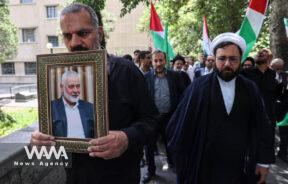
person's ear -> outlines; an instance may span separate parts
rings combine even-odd
[[[61,93],[63,91],[64,89],[64,88],[63,84],[60,84]]]
[[[98,26],[97,28],[99,40],[99,43],[102,43],[103,40],[105,35],[104,34],[104,30],[102,26]]]

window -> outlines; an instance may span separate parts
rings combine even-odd
[[[59,36],[48,36],[48,43],[52,43],[53,48],[54,47],[58,47],[59,46],[58,37]]]
[[[3,63],[1,64],[2,68],[2,75],[15,75],[15,70],[14,63]]]
[[[55,6],[47,6],[46,8],[47,14],[47,18],[56,18],[58,16],[57,13],[57,7]]]
[[[20,0],[20,3],[23,4],[28,4],[33,3],[33,0]]]
[[[22,29],[22,42],[34,42],[36,41],[35,36],[35,28],[31,28],[29,29]]]
[[[25,75],[36,75],[36,62],[25,62]]]

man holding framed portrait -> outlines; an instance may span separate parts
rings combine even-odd
[[[94,138],[90,140],[88,150],[89,154],[84,154],[74,153],[72,156],[72,169],[66,169],[67,179],[67,183],[80,184],[90,183],[99,184],[135,184],[140,182],[140,163],[142,146],[148,142],[155,129],[157,122],[157,111],[150,98],[143,76],[137,67],[132,63],[117,57],[112,56],[108,56],[108,88],[109,94],[108,98],[109,114],[109,134],[99,138]],[[98,24],[98,19],[92,8],[82,4],[74,3],[63,9],[60,18],[60,23],[64,41],[67,48],[70,52],[78,51],[99,49],[103,36],[103,29]],[[55,144],[55,137],[36,131],[31,135],[31,144],[36,145],[45,145],[49,146]]]

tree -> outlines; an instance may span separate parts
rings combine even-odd
[[[18,44],[17,31],[16,27],[12,24],[9,18],[9,11],[6,0],[0,0],[0,62],[4,62],[7,59],[11,58],[16,55]]]
[[[194,55],[202,50],[201,46],[202,28],[203,24],[202,20],[203,16],[207,17],[209,29],[211,39],[220,33],[228,31],[231,32],[236,32],[240,27],[245,12],[244,9],[248,4],[247,0],[240,0],[227,4],[227,0],[167,0],[165,1],[155,1],[155,5],[158,13],[164,23],[169,23],[169,37],[176,52],[185,55]],[[132,7],[138,2],[148,2],[145,0],[130,0],[131,4],[128,3],[129,0],[120,0],[125,2],[122,13],[129,12]],[[141,21],[142,26],[139,26],[141,31],[145,31],[143,27],[149,25],[149,11],[147,16],[145,12],[145,17]],[[146,19],[148,23],[143,24]]]
[[[217,35],[224,32],[237,32],[240,28],[242,22],[245,15],[245,10],[249,2],[248,0],[232,0],[234,1],[221,0],[153,0],[159,15],[164,23],[169,23],[169,37],[176,52],[185,55],[194,55],[201,52],[202,26],[203,26],[202,17],[206,15],[208,24],[210,36],[211,39]],[[120,0],[123,5],[121,12],[121,16],[125,16],[140,3],[147,4],[147,8],[143,16],[140,20],[138,27],[139,30],[149,32],[149,4],[150,0]],[[254,48],[251,54],[260,48],[265,47],[269,47],[269,29],[270,19],[268,18],[265,22],[262,31]]]
[[[286,69],[288,69],[288,37],[286,34],[283,20],[285,17],[288,18],[288,5],[287,0],[273,0],[271,6],[272,7],[271,14],[270,34],[271,48],[274,58],[281,58],[285,61]]]

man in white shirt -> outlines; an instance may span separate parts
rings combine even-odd
[[[206,61],[205,62],[205,67],[203,67],[195,69],[194,79],[198,78],[198,77],[206,75],[212,73],[214,71],[215,63],[215,57],[213,56],[208,56]]]
[[[67,71],[62,75],[60,87],[62,95],[60,99],[53,100],[51,103],[52,121],[52,135],[56,136],[74,138],[94,138],[94,119],[93,104],[79,99],[80,97],[80,77],[78,73],[74,71]]]

